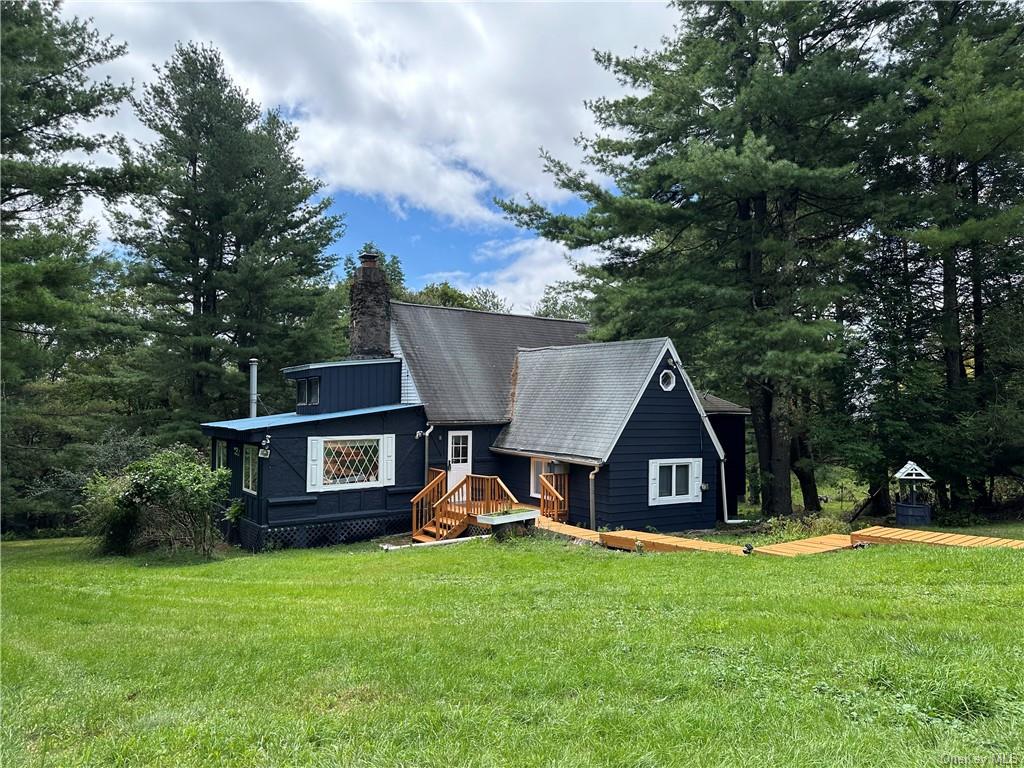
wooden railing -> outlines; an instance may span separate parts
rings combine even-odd
[[[439,469],[429,468],[428,473],[429,482],[423,489],[412,498],[412,533],[417,533],[435,517],[434,505],[447,493],[447,472]]]
[[[452,517],[490,515],[507,511],[517,504],[518,500],[497,476],[489,476],[469,474],[435,503],[434,508],[438,516],[444,515]]]
[[[558,521],[566,520],[568,516],[568,474],[545,473],[540,475],[540,515]]]

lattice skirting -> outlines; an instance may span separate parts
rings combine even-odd
[[[255,552],[268,548],[304,548],[348,543],[383,536],[408,532],[410,520],[409,513],[400,515],[327,522],[288,526],[264,527],[256,525],[244,519],[240,521],[239,532],[242,546]]]

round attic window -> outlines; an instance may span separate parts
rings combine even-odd
[[[661,388],[666,392],[671,391],[676,387],[676,376],[671,370],[664,370],[661,374],[659,379]]]

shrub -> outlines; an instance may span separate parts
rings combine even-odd
[[[157,452],[145,459],[132,463],[118,476],[97,475],[88,483],[82,508],[89,532],[97,540],[100,551],[115,554],[127,554],[140,549],[164,546],[172,548],[188,547],[205,556],[211,555],[216,540],[215,513],[225,497],[229,479],[228,469],[210,471],[203,456],[188,446],[178,445]]]
[[[782,540],[790,540],[820,536],[830,534],[838,534],[849,533],[851,529],[849,524],[836,518],[823,515],[807,515],[798,517],[778,517],[767,520],[765,524],[767,533]]]

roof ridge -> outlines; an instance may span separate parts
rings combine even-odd
[[[422,304],[396,300],[392,300],[390,304],[397,305],[463,312],[494,315],[502,317],[516,317],[576,324],[580,325],[589,326],[588,321],[563,318],[549,317],[524,313],[502,312],[491,310],[485,310],[460,307],[451,307],[439,305]]]
[[[530,352],[550,350],[556,349],[561,350],[577,349],[591,347],[599,347],[606,348],[616,346],[620,346],[645,342],[658,342],[662,344],[669,340],[668,337],[649,337],[651,338],[640,339],[609,341],[605,342],[601,341],[589,342],[578,344],[552,345],[548,345],[540,347],[517,347],[517,352]]]

